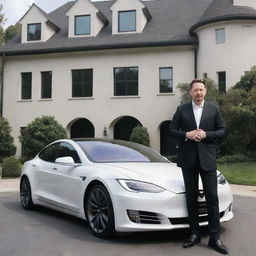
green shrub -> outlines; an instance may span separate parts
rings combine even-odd
[[[150,144],[150,138],[146,128],[139,125],[135,127],[134,127],[130,136],[129,140],[133,142],[137,143],[147,146],[151,145]]]
[[[20,156],[19,160],[22,165],[29,159],[25,156]]]
[[[16,148],[14,144],[14,140],[12,136],[10,135],[11,131],[11,127],[10,127],[7,119],[2,117],[0,117],[0,163],[6,157],[8,157],[14,155],[16,151]]]
[[[242,76],[240,80],[235,86],[235,88],[241,88],[247,90],[245,91],[249,91],[254,87],[256,87],[256,66],[253,66],[250,71],[246,71],[244,75]]]
[[[236,163],[245,162],[249,162],[254,160],[254,159],[249,157],[242,154],[233,154],[231,155],[227,155],[223,156],[216,161],[220,164],[223,164]]]
[[[33,121],[25,128],[20,137],[19,137],[22,144],[22,153],[24,158],[25,156],[25,159],[31,159],[43,148],[50,143],[54,141],[59,139],[63,139],[67,137],[65,129],[56,121],[54,117],[50,116],[42,116],[41,118],[37,118]]]
[[[8,157],[3,160],[2,169],[2,177],[19,177],[21,173],[21,170],[22,166],[19,160],[18,160],[13,157]]]

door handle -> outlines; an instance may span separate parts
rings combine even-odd
[[[51,168],[54,170],[58,170],[58,169],[54,167],[55,168]]]

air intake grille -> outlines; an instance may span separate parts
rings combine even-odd
[[[127,210],[127,215],[128,213],[129,218],[132,222],[146,224],[161,224],[161,216],[158,214],[153,212],[141,211],[131,210]]]
[[[169,218],[169,221],[172,222],[170,223],[174,225],[177,224],[189,224],[189,221],[187,217],[183,217],[185,218]],[[206,215],[204,216],[199,216],[199,220],[200,224],[202,222],[208,221],[208,216]],[[221,212],[220,214],[220,218],[223,217],[224,213],[225,212]]]

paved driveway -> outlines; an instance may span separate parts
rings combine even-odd
[[[188,249],[182,249],[182,243],[187,235],[187,231],[158,232],[130,234],[123,234],[112,240],[102,240],[94,237],[90,232],[88,227],[84,221],[43,208],[33,211],[26,211],[21,208],[17,191],[10,193],[0,193],[0,255],[5,256],[111,256],[197,256],[212,256],[221,255],[207,248],[208,237],[205,229],[203,229],[203,237],[201,245]],[[235,218],[228,223],[222,224],[222,240],[231,249],[230,256],[250,256],[255,255],[256,245],[256,198],[248,197],[235,196],[235,203],[234,208]]]

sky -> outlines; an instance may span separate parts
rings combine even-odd
[[[4,14],[6,21],[3,27],[6,28],[11,25],[15,25],[23,16],[27,11],[32,4],[34,3],[47,13],[48,13],[66,3],[66,2],[73,1],[71,0],[0,0],[0,5],[1,3],[3,7],[2,14]],[[95,1],[101,1],[99,0],[92,0]]]

